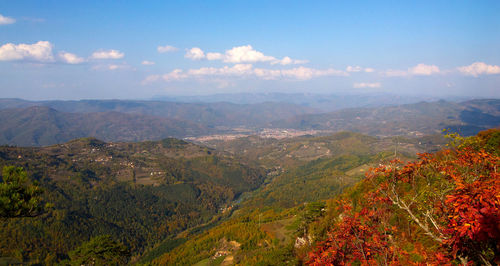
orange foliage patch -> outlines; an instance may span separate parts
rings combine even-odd
[[[420,160],[403,165],[398,160],[371,170],[364,181],[364,185],[371,188],[369,193],[365,194],[360,203],[362,207],[355,211],[351,203],[345,200],[338,202],[340,217],[334,223],[328,237],[311,252],[307,264],[312,265],[348,265],[354,262],[364,265],[383,264],[387,265],[418,264],[422,263],[443,265],[448,264],[459,258],[463,261],[495,264],[499,262],[500,246],[500,179],[499,168],[500,158],[496,152],[488,152],[470,147],[461,147],[454,150],[445,150],[435,154],[420,154]],[[394,226],[391,217],[403,217],[411,223],[421,235],[420,240],[413,240]],[[413,244],[411,253],[401,247],[409,243]],[[428,240],[422,241],[427,236],[432,236]]]

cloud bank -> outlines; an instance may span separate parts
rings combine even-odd
[[[124,57],[124,53],[121,52],[117,50],[101,50],[103,51],[98,51],[94,52],[91,56],[92,59],[120,59]]]
[[[120,63],[122,64],[103,64],[95,65],[91,68],[94,70],[101,71],[106,71],[123,70],[136,70],[129,65],[125,63]]]
[[[185,58],[186,58],[194,60],[200,60],[205,58],[205,56],[204,51],[197,47],[194,47],[186,51]]]
[[[487,75],[500,74],[500,66],[496,65],[489,65],[483,62],[476,62],[472,64],[467,66],[458,67],[458,71],[465,75],[476,77],[480,75]]]
[[[154,65],[155,63],[156,62],[145,60],[140,63],[143,65]]]
[[[422,63],[410,68],[409,67],[407,71],[401,70],[389,70],[385,71],[385,75],[389,77],[395,77],[414,76],[430,76],[432,75],[441,73],[441,72],[438,66],[434,65],[427,65]]]
[[[317,69],[304,67],[300,67],[289,69],[275,69],[255,68],[250,64],[236,64],[232,66],[225,66],[220,68],[210,67],[204,67],[196,69],[190,69],[186,71],[179,69],[175,69],[168,73],[161,75],[149,75],[142,83],[150,83],[161,79],[165,81],[172,81],[181,80],[189,78],[202,78],[207,77],[211,78],[216,77],[234,77],[245,78],[252,77],[267,80],[289,79],[292,80],[311,80],[309,79],[325,76],[346,76],[349,74],[344,71],[331,68],[327,69]]]
[[[29,61],[50,62],[54,61],[54,57],[52,51],[53,46],[50,42],[46,41],[40,41],[33,44],[18,44],[8,43],[0,47],[0,61],[16,61],[25,60]]]
[[[291,58],[287,56],[281,59],[271,56],[266,55],[261,52],[256,50],[250,45],[242,46],[233,47],[232,49],[226,50],[224,54],[220,53],[214,52],[205,53],[202,49],[198,47],[194,47],[186,51],[185,57],[194,60],[200,60],[204,59],[212,61],[215,60],[220,60],[226,63],[235,63],[233,64],[250,63],[265,62],[269,63],[273,65],[278,64],[282,65],[299,64],[303,64],[309,62],[306,60],[296,60]]]
[[[173,46],[167,45],[164,46],[158,46],[157,49],[158,52],[161,53],[174,52],[178,50],[179,49]]]
[[[62,51],[63,52],[59,52],[58,56],[60,60],[61,61],[68,64],[78,64],[82,63],[86,61],[85,59],[77,56],[77,55],[70,53]]]
[[[0,25],[6,25],[15,23],[17,21],[14,18],[6,17],[0,14]]]
[[[347,66],[346,69],[347,72],[362,72],[371,73],[375,71],[373,68],[365,68],[358,66]]]

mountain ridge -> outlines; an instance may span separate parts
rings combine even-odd
[[[64,113],[49,107],[37,106],[32,107],[7,109],[0,110],[0,143],[4,144],[24,146],[39,146],[50,145],[84,137],[96,137],[108,141],[129,141],[152,140],[168,137],[182,137],[210,132],[208,128],[192,122],[173,119],[135,114],[128,114],[116,112],[84,113]]]
[[[449,102],[441,100],[436,102],[426,102],[377,108],[350,108],[328,113],[300,115],[289,119],[273,122],[272,126],[281,128],[331,130],[338,131],[344,130],[364,133],[371,135],[419,135],[439,133],[442,129],[449,129],[459,132],[464,135],[473,135],[482,130],[500,125],[500,99],[484,99],[482,100],[474,100],[457,103]],[[475,111],[467,121],[463,121],[464,113]]]

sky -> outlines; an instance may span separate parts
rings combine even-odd
[[[339,94],[387,93],[405,95],[434,96],[464,96],[482,98],[500,98],[500,1],[273,1],[46,1],[0,0],[0,98],[20,98],[32,100],[61,99],[146,99],[161,95],[203,95],[221,93],[258,93],[265,92]]]

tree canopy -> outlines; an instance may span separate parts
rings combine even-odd
[[[110,235],[101,235],[92,238],[88,241],[69,253],[71,260],[70,265],[122,265],[126,263],[130,254],[126,246],[113,240]]]
[[[326,239],[318,245],[314,251],[309,254],[308,264],[317,265],[331,264],[336,265],[358,262],[364,265],[383,264],[417,264],[423,262],[433,264],[451,264],[455,263],[493,265],[500,262],[500,175],[498,171],[500,160],[498,153],[499,141],[499,130],[491,130],[473,138],[455,138],[456,142],[451,148],[434,154],[421,154],[419,161],[406,163],[396,160],[383,164],[367,173],[367,178],[354,190],[360,190],[364,193],[351,193],[360,197],[350,197],[346,195],[336,202],[335,219]]]
[[[43,191],[36,182],[32,182],[28,179],[26,171],[22,167],[6,166],[3,169],[0,184],[0,217],[4,218],[27,217],[31,217],[39,215],[42,209],[41,202],[41,195]]]

